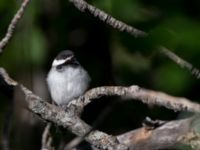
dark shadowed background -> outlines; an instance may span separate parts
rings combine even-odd
[[[200,81],[191,75],[189,71],[182,69],[158,51],[155,46],[158,45],[163,45],[172,50],[177,54],[191,63],[198,68],[200,68],[200,8],[200,1],[196,0],[90,0],[86,1],[101,9],[113,16],[148,33],[148,38],[135,38],[129,34],[120,32],[110,27],[88,13],[79,12],[73,5],[66,0],[32,0],[17,28],[11,41],[6,48],[0,59],[0,65],[6,68],[12,77],[22,83],[44,99],[50,100],[45,81],[46,75],[51,66],[52,61],[60,50],[70,49],[74,51],[79,61],[89,73],[92,79],[91,88],[94,87],[108,85],[117,85],[128,86],[136,84],[143,87],[168,93],[172,95],[190,98],[195,101],[199,101],[199,97]],[[157,107],[153,106],[149,107],[139,102],[134,101],[120,102],[120,97],[103,97],[86,107],[81,117],[89,124],[95,124],[96,128],[111,134],[119,134],[141,126],[143,120],[147,115],[153,119],[170,120],[186,116],[186,113],[174,112],[161,107]],[[35,150],[40,148],[41,136],[45,123],[27,111],[23,100],[18,93],[13,96],[6,92],[2,88],[0,94],[0,122],[1,126],[2,140],[9,135],[13,150]],[[6,32],[8,24],[22,2],[21,0],[0,0],[0,37],[2,38]],[[56,137],[60,131],[54,131]]]

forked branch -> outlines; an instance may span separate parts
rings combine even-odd
[[[161,144],[157,143],[160,141],[153,139],[158,139],[165,135],[166,137],[171,135],[170,139],[174,139],[174,135],[176,140],[171,140],[171,144],[170,147],[175,146],[180,143],[185,144],[198,146],[199,137],[199,133],[195,130],[198,123],[199,117],[195,117],[183,120],[179,120],[166,123],[155,129],[147,130],[146,128],[134,130],[128,134],[117,136],[113,136],[97,130],[91,131],[91,127],[78,117],[79,110],[77,114],[76,107],[81,109],[95,98],[98,98],[103,95],[109,96],[116,95],[137,99],[148,104],[152,105],[152,104],[165,106],[175,110],[182,110],[186,111],[199,112],[200,108],[199,104],[195,103],[183,98],[178,98],[167,95],[163,93],[153,91],[140,88],[138,86],[124,87],[103,87],[95,88],[90,90],[82,97],[72,101],[68,106],[68,109],[65,111],[61,108],[54,105],[50,104],[33,93],[22,85],[11,79],[3,68],[0,68],[0,79],[8,85],[18,88],[24,94],[29,110],[38,115],[45,120],[68,129],[73,133],[80,137],[85,137],[85,140],[94,146],[101,149],[116,150],[126,150],[130,148],[134,150],[140,146],[147,147],[151,142],[151,145],[159,144],[159,147],[163,147],[167,148],[167,145],[164,143],[168,143],[169,138],[163,139]],[[195,126],[191,124],[196,121]],[[149,138],[141,138],[141,136],[147,137]],[[163,132],[162,136],[159,134]],[[187,135],[191,135],[192,133],[192,137]],[[130,136],[132,140],[130,142]]]

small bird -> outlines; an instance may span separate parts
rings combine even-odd
[[[56,104],[60,106],[64,106],[69,102],[75,98],[76,98],[84,94],[88,87],[91,79],[87,72],[80,64],[76,59],[73,52],[69,50],[64,50],[59,53],[54,60],[52,64],[52,66],[47,76],[47,83],[52,99]]]

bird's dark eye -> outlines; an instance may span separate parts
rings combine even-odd
[[[56,65],[56,69],[59,71],[62,71],[63,67],[63,65],[59,65],[57,67]]]

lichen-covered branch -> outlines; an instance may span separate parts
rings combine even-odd
[[[181,145],[179,144],[186,144],[191,147],[195,149],[200,149],[200,135],[198,130],[199,128],[199,120],[200,120],[199,116],[195,116],[185,119],[177,120],[168,122],[161,126],[155,129],[151,130],[148,129],[144,127],[136,130],[131,131],[121,135],[117,136],[117,138],[120,142],[129,146],[131,150],[131,149],[136,150],[150,150],[167,149],[171,149],[178,148],[176,147]]]
[[[83,12],[84,11],[89,11],[93,16],[97,17],[102,21],[106,23],[114,28],[115,28],[121,31],[125,31],[136,37],[144,37],[148,34],[140,30],[128,25],[121,21],[120,21],[109,15],[103,11],[97,8],[92,5],[88,4],[86,1],[82,0],[68,0],[73,3],[76,8]]]
[[[34,94],[24,86],[19,84],[8,76],[7,72],[2,68],[0,68],[0,75],[1,79],[9,85],[12,85],[20,90],[24,94],[29,110],[38,115],[45,120],[51,122],[68,129],[73,133],[80,137],[85,137],[85,140],[89,142],[92,145],[100,149],[117,150],[126,150],[130,148],[134,150],[141,149],[148,149],[167,148],[175,147],[179,144],[186,144],[195,147],[199,147],[200,144],[198,142],[200,138],[198,131],[199,125],[199,117],[195,116],[187,119],[173,121],[167,122],[158,127],[153,129],[145,128],[137,129],[128,133],[117,136],[112,136],[105,133],[97,130],[91,131],[92,128],[82,120],[78,117],[77,109],[81,109],[86,105],[91,102],[92,99],[98,98],[104,95],[109,96],[116,95],[130,98],[131,99],[136,99],[148,104],[152,105],[152,104],[164,106],[171,109],[175,110],[196,112],[200,113],[200,105],[192,102],[184,98],[179,98],[175,97],[159,92],[157,92],[141,88],[137,86],[123,87],[117,87],[111,86],[94,88],[85,93],[85,95],[78,99],[72,101],[68,106],[66,111],[59,107],[54,105],[50,104]]]
[[[9,85],[13,84],[13,87],[17,88],[24,94],[25,100],[26,100],[28,109],[34,113],[38,115],[45,120],[55,123],[55,124],[63,127],[68,129],[73,133],[78,136],[83,137],[85,136],[85,140],[87,141],[96,147],[101,148],[99,149],[118,150],[126,150],[128,147],[119,143],[118,142],[115,136],[112,136],[105,133],[97,130],[91,131],[92,128],[78,117],[73,111],[72,112],[70,108],[67,112],[61,108],[57,106],[51,104],[42,99],[38,96],[32,93],[32,92],[22,85],[21,85],[9,77],[5,70],[2,68],[0,68],[0,77]]]
[[[14,16],[12,20],[11,21],[11,22],[8,27],[7,32],[5,35],[5,36],[0,42],[0,53],[4,52],[3,51],[3,50],[13,35],[13,33],[15,29],[17,24],[22,17],[24,13],[25,9],[27,6],[30,0],[24,0],[22,4],[21,5],[21,6],[17,12]]]
[[[103,86],[105,87],[100,87],[94,88],[86,92],[83,96],[78,99],[71,101],[69,104],[70,107],[74,106],[78,112],[76,113],[80,113],[83,108],[94,99],[96,99],[102,96],[110,96],[114,95],[128,98],[133,100],[137,100],[149,105],[155,105],[162,106],[175,111],[186,111],[200,113],[200,105],[197,103],[192,102],[188,99],[184,98],[171,96],[162,92],[159,92],[146,89],[142,88],[138,86],[123,87],[121,86]]]
[[[56,106],[48,103],[32,93],[32,92],[23,86],[21,85],[20,87],[22,91],[25,95],[28,106],[28,107],[33,113],[38,114],[41,118],[45,119],[65,128],[69,129],[70,131],[78,136],[85,136],[90,130],[91,132],[91,127],[79,118],[74,112],[70,111],[65,112],[62,108]],[[124,150],[127,148],[123,145],[119,144],[114,136],[107,135],[107,134],[96,130],[89,133],[84,139],[93,145],[102,149],[117,150]]]

